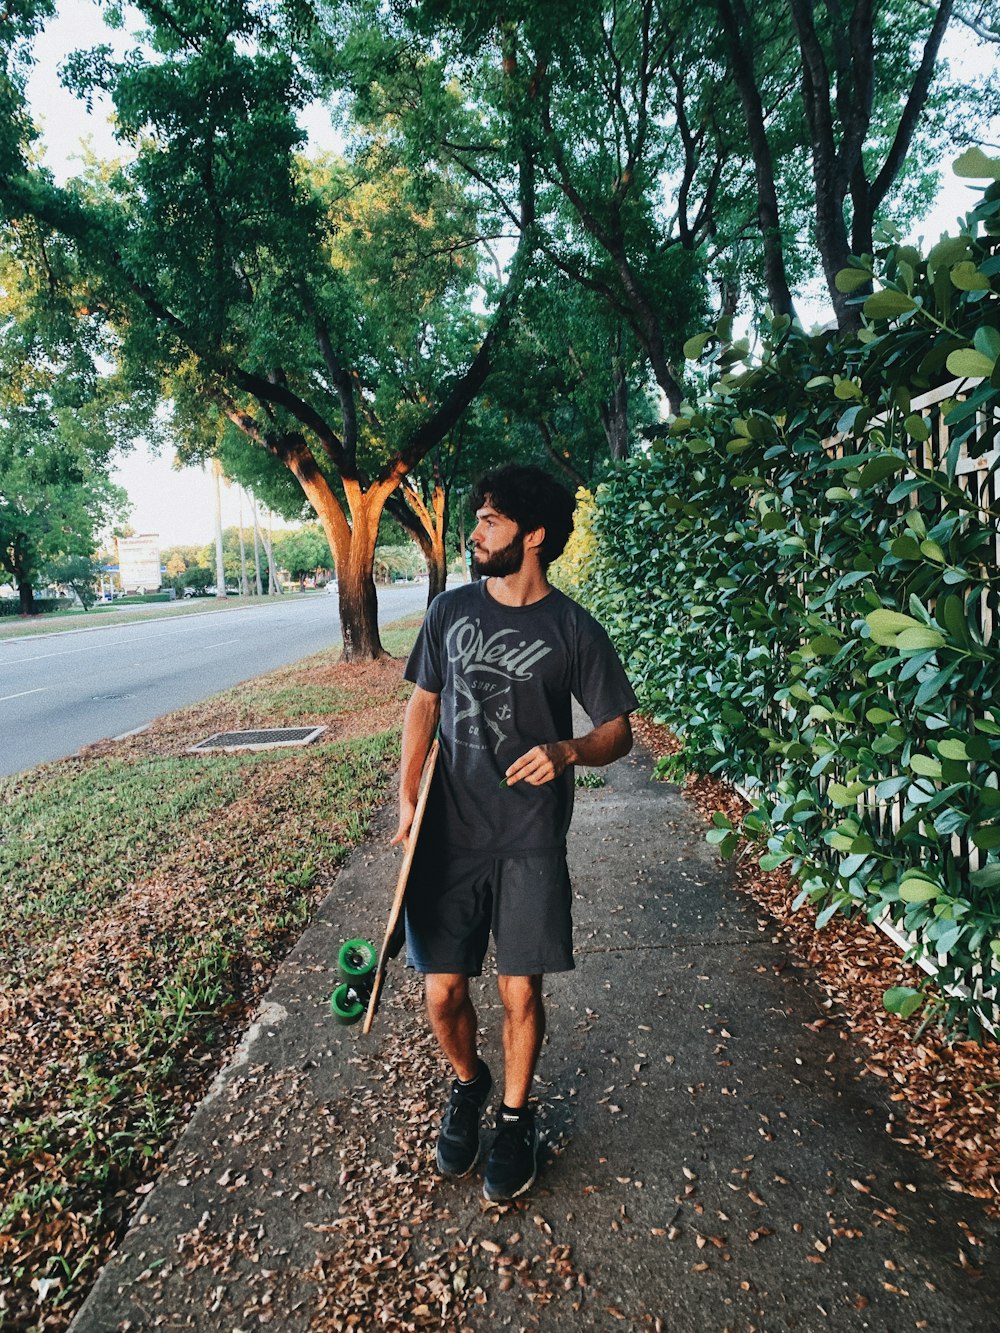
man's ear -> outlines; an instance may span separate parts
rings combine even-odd
[[[525,532],[523,538],[524,549],[529,550],[538,551],[545,539],[546,531],[544,527]]]

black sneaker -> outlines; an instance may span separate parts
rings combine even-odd
[[[445,1176],[462,1177],[470,1173],[478,1160],[480,1148],[479,1131],[481,1118],[492,1089],[492,1077],[486,1064],[480,1060],[480,1072],[472,1083],[464,1084],[456,1079],[453,1084],[448,1105],[444,1114],[438,1139],[436,1157],[438,1170]]]
[[[511,1200],[526,1192],[534,1183],[537,1172],[537,1133],[533,1111],[527,1109],[515,1114],[502,1106],[497,1122],[497,1133],[486,1164],[484,1187],[484,1195],[487,1200],[497,1202]]]

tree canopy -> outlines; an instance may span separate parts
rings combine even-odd
[[[35,587],[58,565],[80,582],[81,566],[93,553],[100,532],[127,511],[127,496],[108,479],[114,452],[127,447],[149,409],[150,397],[137,385],[126,387],[119,376],[106,374],[100,366],[106,349],[101,327],[73,303],[79,299],[79,284],[70,257],[57,242],[44,243],[36,228],[30,222],[14,229],[0,252],[0,567],[16,585],[24,613],[33,612]]]
[[[318,516],[339,574],[346,655],[380,652],[371,565],[384,508],[418,538],[432,567],[442,570],[449,489],[481,454],[536,454],[571,481],[590,480],[606,460],[626,457],[665,404],[676,411],[688,385],[683,346],[711,314],[794,313],[794,290],[823,274],[843,330],[855,327],[858,308],[836,286],[835,273],[872,248],[875,219],[907,221],[928,195],[939,137],[969,105],[941,65],[941,38],[956,16],[988,38],[995,29],[995,6],[914,0],[790,0],[776,7],[749,0],[688,7],[659,0],[554,3],[350,0],[335,9],[298,0],[138,0],[143,27],[121,58],[105,44],[72,55],[62,77],[84,102],[102,92],[113,104],[124,160],[97,163],[61,188],[40,165],[23,94],[32,38],[53,11],[47,0],[29,0],[0,32],[0,204],[7,227],[32,227],[40,245],[65,255],[77,300],[122,382],[170,404],[169,432],[182,459],[214,457],[283,515]],[[341,130],[338,151],[308,152],[301,113],[323,98]],[[108,2],[104,16],[120,26],[126,11]]]

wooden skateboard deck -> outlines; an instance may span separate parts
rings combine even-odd
[[[397,879],[393,900],[376,966],[371,983],[371,992],[362,1027],[363,1034],[368,1034],[373,1024],[388,963],[400,950],[400,933],[406,892],[438,757],[439,743],[436,738],[432,744],[422,772],[416,809],[407,840],[404,857]]]

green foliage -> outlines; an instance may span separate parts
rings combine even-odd
[[[49,583],[69,587],[84,608],[89,609],[96,600],[98,583],[101,573],[100,563],[87,552],[86,554],[66,554],[58,556],[46,564],[43,570],[43,576]]]
[[[397,546],[381,545],[376,548],[375,563],[376,572],[380,577],[389,579],[402,578],[412,578],[424,568],[424,562],[419,548],[413,542]]]
[[[596,507],[593,493],[581,487],[576,493],[577,505],[574,516],[574,527],[563,553],[550,567],[549,578],[557,586],[576,600],[585,600],[587,586],[593,574],[598,552],[598,543],[594,528],[596,516]]]
[[[99,532],[126,512],[127,496],[108,479],[114,450],[127,448],[140,422],[149,416],[149,398],[139,385],[126,394],[118,377],[101,369],[108,348],[101,329],[76,302],[80,299],[77,276],[69,257],[57,243],[46,250],[33,226],[0,230],[0,567],[20,591],[23,610],[32,611],[34,586],[45,577],[78,585],[84,598],[92,582],[90,563]]]
[[[684,751],[673,767],[708,772],[755,786],[758,806],[744,827],[768,843],[763,867],[788,866],[824,924],[835,911],[890,917],[918,940],[914,951],[938,957],[942,985],[989,990],[1000,982],[1000,643],[991,626],[998,609],[997,509],[984,484],[994,472],[1000,369],[1000,182],[991,184],[963,234],[938,243],[927,257],[893,240],[877,256],[881,288],[864,302],[870,321],[857,340],[845,343],[775,320],[755,363],[719,329],[711,338],[714,385],[703,403],[686,407],[648,456],[631,463],[596,495],[599,547],[587,596],[626,654],[646,705],[684,738]],[[974,1007],[960,994],[943,993],[945,1018],[980,1031]],[[983,381],[949,386],[950,376],[974,365],[954,355],[975,350]],[[965,457],[983,458],[979,493],[967,491],[959,467]],[[916,395],[942,384],[942,403],[914,411]],[[737,839],[723,820],[709,837],[729,852]],[[922,446],[944,429],[948,433],[937,463]]]
[[[34,614],[39,615],[49,614],[64,609],[67,603],[57,598],[34,598]],[[23,614],[20,601],[13,598],[5,597],[0,599],[0,618],[12,617]]]
[[[296,529],[275,532],[273,539],[273,550],[276,563],[295,579],[314,575],[320,570],[325,571],[331,569],[331,558],[329,545],[319,524],[308,524]]]

